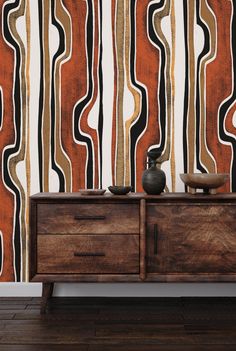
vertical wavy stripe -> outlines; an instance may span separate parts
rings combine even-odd
[[[25,18],[26,38],[26,59],[25,68],[26,90],[26,135],[25,158],[26,177],[25,212],[25,219],[26,223],[25,230],[25,241],[24,248],[24,252],[25,260],[23,260],[23,270],[25,273],[25,277],[21,279],[28,281],[29,271],[29,258],[27,249],[29,245],[29,199],[31,187],[31,170],[30,147],[30,141],[31,137],[30,132],[30,62],[31,52],[30,48],[31,38],[31,29],[30,4],[29,0],[26,0]]]
[[[111,12],[112,20],[112,44],[113,48],[114,68],[114,91],[113,104],[112,125],[112,147],[111,145],[112,153],[111,151],[112,157],[112,184],[115,185],[116,183],[116,152],[117,146],[116,148],[117,142],[117,117],[116,119],[117,113],[117,96],[118,74],[117,58],[116,37],[116,21],[117,3],[116,5],[117,0],[112,0],[112,14]]]
[[[172,108],[171,103],[172,103],[171,96],[171,89],[170,66],[171,56],[170,52],[170,48],[167,40],[163,32],[161,27],[161,23],[165,16],[169,16],[170,10],[170,0],[166,0],[165,5],[161,10],[155,13],[154,18],[155,29],[157,37],[157,45],[159,46],[161,53],[161,79],[160,86],[162,90],[160,98],[164,100],[159,104],[163,107],[163,112],[161,109],[159,113],[163,114],[162,127],[161,129],[162,133],[161,150],[164,151],[160,159],[163,162],[169,160],[170,156],[170,138],[171,116],[171,112]]]
[[[14,111],[13,91],[14,87],[14,50],[9,46],[4,34],[4,22],[7,26],[7,21],[6,2],[3,0],[0,1],[0,18],[3,25],[0,29],[1,33],[0,38],[0,48],[1,54],[4,58],[1,63],[0,69],[1,103],[1,110],[2,114],[0,136],[0,166],[2,171],[0,174],[0,193],[1,199],[4,199],[4,205],[1,206],[0,215],[0,228],[2,235],[2,252],[8,253],[2,257],[2,266],[4,268],[0,277],[0,282],[9,281],[15,281],[14,260],[14,252],[12,244],[15,229],[14,210],[14,192],[7,186],[12,184],[11,183],[7,160],[5,152],[12,147],[15,139],[14,118],[13,110]],[[7,184],[5,181],[6,178]]]
[[[125,121],[125,184],[129,185],[131,182],[131,178],[130,145],[130,128],[132,124],[136,121],[139,115],[140,108],[141,102],[141,98],[140,93],[131,83],[130,71],[134,69],[134,66],[129,64],[131,63],[130,56],[131,41],[130,32],[130,9],[131,1],[127,0],[125,2],[125,16],[126,14],[125,21],[125,71],[127,86],[129,90],[133,97],[134,103],[134,107],[132,115]]]
[[[43,48],[43,5],[41,0],[38,0],[38,5],[39,27],[39,35],[40,57],[40,78],[39,97],[38,106],[39,104],[38,115],[38,146],[39,178],[39,186],[40,192],[44,191],[43,178],[43,151],[42,130],[42,125],[43,121],[42,119],[43,115],[44,97],[43,99],[44,91],[44,69]]]
[[[195,126],[196,121],[195,108],[195,90],[196,86],[195,71],[194,38],[194,22],[195,10],[194,1],[190,1],[188,4],[188,39],[189,61],[189,90],[188,113],[188,128],[187,132],[188,144],[188,172],[193,174],[194,170],[195,150],[195,132],[196,124]]]
[[[86,34],[88,10],[86,2],[82,1],[76,4],[68,0],[64,0],[63,3],[68,13],[71,24],[70,33],[66,34],[70,36],[71,45],[70,54],[67,61],[61,66],[61,86],[60,95],[61,117],[61,129],[62,145],[71,162],[71,167],[72,191],[77,191],[81,188],[85,188],[88,178],[84,175],[86,174],[87,158],[87,150],[86,143],[78,143],[74,133],[74,129],[78,130],[78,119],[76,125],[74,125],[75,119],[71,116],[74,116],[76,103],[84,97],[88,88],[88,58],[86,50]],[[80,17],[80,21],[76,20]],[[71,94],[67,94],[69,90]]]
[[[27,274],[26,264],[27,258],[27,250],[26,245],[27,241],[26,218],[25,219],[26,205],[26,196],[22,181],[17,173],[17,166],[25,160],[26,154],[27,120],[27,116],[28,110],[27,103],[26,64],[26,51],[24,43],[18,32],[16,24],[18,19],[22,16],[25,16],[27,1],[22,0],[16,10],[11,12],[9,16],[10,29],[12,37],[14,41],[18,59],[18,67],[19,71],[16,71],[18,83],[15,88],[18,90],[19,98],[18,106],[19,110],[19,116],[16,112],[15,119],[18,126],[17,142],[16,144],[18,150],[9,159],[9,167],[11,171],[11,177],[15,184],[18,190],[17,197],[17,203],[19,214],[19,233],[16,233],[14,239],[16,243],[15,260],[17,260],[15,264],[15,268],[18,282],[20,279],[26,280]],[[25,167],[23,167],[21,171],[25,173],[25,177],[27,177]],[[17,121],[18,117],[21,121]]]
[[[222,1],[218,2],[212,0],[208,0],[208,5],[217,24],[217,35],[216,40],[217,49],[216,54],[213,60],[209,62],[206,68],[206,86],[205,90],[206,108],[207,113],[206,120],[206,139],[208,147],[216,162],[216,169],[218,173],[226,173],[231,170],[232,154],[231,144],[224,141],[224,120],[226,111],[227,103],[224,105],[227,100],[231,98],[233,82],[233,60],[231,52],[232,48],[232,27],[233,5],[232,1],[228,1],[223,4]],[[221,189],[225,191],[229,190],[229,183]],[[224,16],[222,16],[222,7],[224,10]],[[214,96],[212,95],[214,91]]]
[[[161,30],[160,21],[163,15],[165,17],[166,2],[162,0],[163,1],[157,2],[152,2],[149,8],[149,17],[150,15],[149,24],[150,22],[149,29],[149,35],[153,43],[160,53],[160,73],[158,91],[158,99],[160,111],[159,112],[160,137],[159,145],[158,143],[157,148],[162,152],[164,151],[166,140],[166,131],[167,123],[166,125],[167,107],[167,100],[166,95],[167,97],[166,84],[166,74],[165,76],[166,68],[166,58],[165,47],[162,40],[166,41]]]
[[[61,1],[55,1],[53,0],[51,4],[51,9],[52,23],[57,28],[59,35],[59,44],[58,49],[52,60],[52,69],[51,102],[51,116],[52,122],[51,137],[52,147],[51,151],[52,167],[58,174],[60,182],[59,185],[59,191],[71,191],[72,184],[71,167],[71,163],[62,146],[61,135],[61,112],[60,89],[60,85],[61,65],[70,57],[71,49],[71,22],[68,14]]]
[[[43,64],[43,71],[42,73],[43,77],[47,77],[47,79],[44,79],[43,99],[42,120],[42,132],[43,154],[43,191],[48,192],[49,190],[49,181],[50,159],[50,143],[52,126],[51,126],[50,103],[50,89],[51,85],[50,62],[49,40],[50,2],[51,1],[47,0],[42,2],[42,10],[43,15],[42,24],[42,42]]]
[[[140,174],[144,168],[145,152],[144,154],[143,150],[141,155],[139,155],[138,146],[142,139],[142,136],[147,126],[148,118],[148,110],[147,87],[141,79],[139,80],[138,76],[140,72],[140,56],[139,59],[136,55],[137,51],[136,42],[138,35],[137,31],[138,29],[136,16],[138,16],[138,4],[136,0],[131,0],[130,5],[130,26],[131,36],[130,59],[130,67],[135,67],[136,61],[137,63],[136,71],[131,68],[130,74],[131,82],[141,96],[141,103],[139,115],[137,119],[132,123],[130,131],[130,162],[131,172],[130,176],[131,180],[130,183],[134,190],[139,191],[141,184],[136,177],[141,175]],[[140,30],[141,36],[143,35],[143,26]],[[137,44],[138,46],[138,39]]]
[[[205,95],[205,72],[207,63],[211,61],[215,57],[216,53],[216,26],[215,19],[207,4],[206,0],[197,1],[196,2],[196,10],[197,24],[203,29],[204,35],[205,40],[203,49],[197,60],[197,64],[196,105],[196,156],[197,168],[202,172],[208,172],[212,173],[216,172],[216,168],[215,161],[208,149],[206,141],[206,114],[204,97]]]
[[[98,187],[98,182],[97,145],[98,147],[97,138],[97,133],[88,124],[88,115],[92,108],[97,97],[97,76],[98,54],[98,16],[98,5],[96,0],[95,2],[88,0],[87,5],[86,34],[87,39],[86,44],[87,69],[88,79],[88,89],[86,95],[75,105],[74,112],[74,136],[77,141],[86,145],[87,155],[87,165],[85,169],[85,176],[87,180],[85,184],[87,188]]]
[[[176,47],[176,28],[175,7],[175,0],[171,0],[171,8],[170,12],[171,16],[171,46],[172,50],[171,55],[170,72],[171,80],[171,107],[172,105],[171,112],[171,121],[170,125],[171,129],[171,133],[170,137],[171,143],[170,157],[171,167],[171,176],[172,184],[171,182],[172,190],[174,193],[176,189],[176,172],[175,151],[175,112],[174,108],[175,102],[175,79]]]
[[[51,16],[52,24],[57,28],[59,35],[59,45],[57,50],[52,59],[51,76],[51,82],[50,86],[51,90],[50,99],[51,97],[50,104],[50,110],[51,132],[51,164],[52,168],[57,174],[59,178],[59,191],[64,193],[65,189],[65,175],[62,168],[56,161],[56,152],[60,159],[64,156],[60,147],[59,130],[58,128],[59,124],[58,117],[60,117],[56,113],[56,103],[58,100],[58,96],[55,95],[58,94],[58,84],[56,87],[55,80],[55,72],[57,68],[57,78],[58,76],[58,67],[56,67],[56,62],[59,57],[64,53],[65,47],[64,33],[59,21],[57,20],[55,12],[56,12],[55,6],[57,3],[57,11],[60,6],[56,1],[52,0],[51,3]],[[59,14],[60,17],[60,11]]]
[[[231,148],[231,166],[230,168],[232,180],[231,185],[232,183],[232,191],[236,191],[236,181],[235,177],[236,171],[236,138],[234,133],[232,133],[230,129],[225,129],[228,111],[234,106],[235,109],[236,101],[235,103],[236,97],[236,48],[235,44],[236,40],[236,1],[232,1],[232,10],[230,32],[231,55],[232,63],[232,90],[231,94],[221,105],[219,111],[219,135],[222,141],[227,143]]]
[[[3,91],[1,85],[0,88],[0,131],[1,131],[3,123],[4,107]]]
[[[21,211],[21,206],[24,205],[24,197],[22,200],[21,195],[24,195],[23,190],[16,173],[16,163],[22,159],[24,144],[22,142],[23,148],[21,148],[21,132],[25,133],[25,130],[22,131],[22,122],[25,127],[25,114],[22,116],[22,103],[26,101],[21,99],[25,96],[25,83],[21,86],[22,71],[21,73],[20,67],[24,70],[24,65],[21,66],[21,49],[23,52],[22,42],[16,30],[16,19],[24,13],[24,1],[22,6],[18,0],[13,3],[6,3],[3,10],[3,14],[4,20],[3,24],[4,36],[7,43],[14,51],[14,60],[15,58],[14,73],[13,104],[15,113],[13,122],[16,133],[14,143],[6,147],[3,152],[4,183],[14,196],[14,208],[13,212],[14,216],[14,226],[12,235],[14,264],[14,274],[17,281],[21,281],[21,270],[22,266],[21,263],[22,255],[21,230],[24,235],[25,228],[22,226],[22,216],[24,216],[24,211]],[[24,90],[22,91],[22,86]]]
[[[131,143],[130,147],[131,153],[131,179],[137,191],[143,191],[142,186],[142,174],[147,166],[147,161],[146,152],[150,146],[159,142],[160,135],[160,131],[158,122],[159,118],[158,93],[159,89],[159,71],[160,57],[159,52],[153,44],[150,35],[153,29],[152,14],[149,10],[150,1],[146,0],[141,2],[136,2],[132,18],[132,33],[131,42],[132,54],[130,66],[131,68],[131,77],[136,84],[136,88],[140,96],[140,107],[138,117],[132,127],[131,132]]]
[[[103,1],[99,0],[99,57],[98,72],[99,88],[98,86],[99,92],[99,106],[98,127],[98,148],[99,148],[98,152],[99,156],[98,155],[99,169],[99,187],[102,188],[103,180],[103,134],[104,122],[103,101],[103,69],[102,65],[103,59],[103,35],[102,37],[103,29]]]
[[[187,135],[187,131],[188,111],[189,89],[189,58],[188,37],[188,5],[187,1],[183,0],[183,11],[184,31],[185,53],[185,87],[183,107],[183,153],[184,169],[184,173],[188,173],[188,152]],[[185,192],[187,190],[186,186],[185,188]]]
[[[116,133],[117,137],[116,144],[117,142],[116,149],[116,184],[121,186],[124,182],[124,136],[123,113],[123,108],[124,86],[124,34],[125,30],[124,25],[125,16],[124,7],[124,1],[116,1],[116,31],[115,35],[116,43],[117,67],[118,71],[117,90],[117,102],[116,100],[117,108],[117,114],[116,118],[117,122],[117,131]]]

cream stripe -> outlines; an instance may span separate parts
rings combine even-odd
[[[25,14],[26,28],[26,40],[27,44],[26,49],[27,49],[26,58],[26,127],[26,156],[25,160],[26,166],[26,209],[25,217],[26,221],[26,254],[25,252],[26,257],[25,278],[27,282],[29,278],[29,259],[28,255],[29,239],[29,200],[31,185],[31,176],[30,169],[31,171],[30,162],[30,105],[29,101],[30,91],[30,56],[31,58],[30,47],[31,35],[30,28],[31,24],[30,13],[30,7],[29,0],[26,0],[26,10]]]
[[[102,187],[105,188],[112,184],[112,122],[113,110],[114,88],[114,61],[112,41],[112,0],[102,0],[103,10],[103,24],[102,33],[103,53],[102,62],[103,84],[103,142],[102,157],[103,161],[102,166],[102,178],[103,182]]]

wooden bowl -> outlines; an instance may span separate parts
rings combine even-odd
[[[189,191],[192,195],[196,193],[196,189],[203,189],[204,193],[216,194],[216,189],[221,186],[224,185],[229,178],[229,174],[204,173],[188,173],[184,174],[180,174],[180,177],[183,182],[189,187]]]
[[[82,195],[103,195],[106,191],[106,189],[79,189],[79,193]]]
[[[130,186],[109,186],[108,188],[110,192],[114,194],[115,195],[125,195],[131,191],[132,189],[132,187]]]

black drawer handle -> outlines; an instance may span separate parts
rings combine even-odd
[[[81,252],[74,252],[74,256],[79,257],[90,257],[88,256],[95,257],[104,257],[105,255],[105,253],[99,252],[95,253]]]
[[[74,219],[79,220],[103,220],[107,218],[104,216],[83,216],[77,215],[79,216],[75,216]]]
[[[154,255],[157,255],[157,248],[158,234],[158,228],[157,224],[154,224]]]

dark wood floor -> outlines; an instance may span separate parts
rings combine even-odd
[[[0,351],[37,351],[41,350],[46,351],[60,350],[93,351],[150,351],[155,350],[174,351],[229,350],[236,350],[236,298],[52,298],[49,308],[45,315],[40,315],[39,298],[0,298]]]

